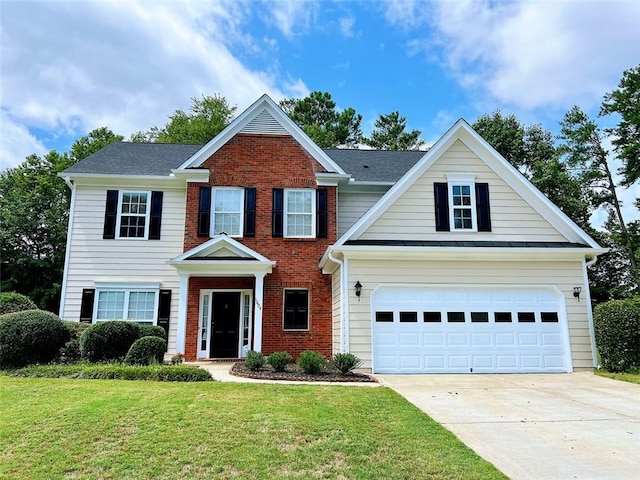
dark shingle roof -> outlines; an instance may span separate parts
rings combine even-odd
[[[181,164],[201,148],[201,145],[150,143],[114,142],[65,170],[62,174],[93,174],[116,175],[170,175],[172,169],[178,168]]]
[[[396,182],[425,155],[426,151],[396,151],[341,149],[326,149],[325,152],[347,173],[351,174],[356,182]]]
[[[65,170],[63,174],[141,175],[166,176],[170,175],[171,169],[177,168],[200,149],[202,145],[153,143],[114,142]],[[427,152],[421,151],[395,151],[340,149],[328,149],[324,151],[347,173],[351,174],[356,182],[396,182]]]

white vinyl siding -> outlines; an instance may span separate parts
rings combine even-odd
[[[363,368],[371,368],[371,319],[370,300],[373,290],[380,285],[419,285],[435,283],[442,285],[481,285],[512,286],[523,285],[558,288],[565,296],[573,369],[593,369],[593,358],[588,319],[588,305],[583,296],[580,301],[573,297],[573,287],[578,286],[585,288],[581,262],[547,262],[543,261],[525,262],[501,262],[423,261],[356,260],[352,258],[349,262],[349,284],[354,284],[358,279],[363,284],[361,300],[359,303],[351,290],[349,296],[350,351],[362,359],[364,363]]]
[[[340,334],[341,330],[341,299],[342,295],[341,276],[342,269],[339,267],[332,273],[332,348],[333,354],[341,352]]]
[[[447,176],[475,176],[475,183],[488,183],[492,232],[473,232],[473,240],[534,241],[568,241],[549,222],[538,213],[510,186],[458,139],[396,202],[361,235],[358,239],[437,240],[470,240],[470,232],[460,231],[436,232],[435,225],[434,182],[447,182]]]
[[[185,190],[156,186],[145,189],[164,191],[163,202],[161,239],[152,241],[118,242],[103,239],[106,187],[77,185],[75,208],[72,229],[65,302],[61,310],[61,316],[65,319],[75,321],[79,320],[83,288],[94,288],[95,282],[144,283],[160,283],[160,289],[172,289],[169,337],[169,353],[173,353],[176,337],[176,323],[178,314],[179,278],[175,269],[166,262],[183,252],[185,205]],[[140,191],[127,186],[110,185],[110,188],[126,191]]]
[[[377,192],[346,192],[340,191],[338,195],[338,237],[342,236],[348,229],[380,199],[386,190]]]

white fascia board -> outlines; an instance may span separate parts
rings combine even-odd
[[[205,183],[209,182],[209,178],[210,172],[208,169],[186,169],[182,170],[176,169],[172,169],[171,172],[174,177],[182,180],[188,183],[199,183],[203,182]]]
[[[244,261],[208,261],[204,260],[188,261],[176,262],[171,261],[167,262],[174,267],[180,275],[189,275],[196,274],[199,276],[209,276],[213,277],[220,276],[254,276],[257,274],[270,274],[275,266],[276,262]]]
[[[340,174],[324,172],[319,172],[315,174],[316,180],[318,186],[336,186],[340,184],[348,182],[351,177],[351,174]]]
[[[360,246],[344,245],[331,250],[335,253],[339,252],[343,254],[344,258],[355,259],[384,260],[417,260],[421,259],[459,261],[489,260],[494,261],[515,261],[546,260],[550,261],[569,260],[581,261],[588,257],[595,257],[608,251],[608,249],[580,248],[544,248],[540,247],[534,248],[525,247],[521,248],[515,247],[422,247],[400,246]]]
[[[198,167],[239,132],[265,108],[301,146],[329,172],[334,172],[340,174],[346,174],[339,166],[298,127],[268,95],[264,94],[233,121],[221,132],[182,164],[179,168],[180,170],[192,167]]]
[[[226,235],[220,234],[213,238],[174,258],[169,261],[170,265],[178,264],[184,261],[189,261],[189,264],[193,264],[197,261],[187,260],[191,257],[196,256],[201,253],[208,250],[216,251],[216,247],[222,248],[225,247],[238,254],[239,258],[252,258],[260,262],[272,264],[273,262],[259,253]],[[203,260],[209,264],[213,261]],[[222,261],[216,261],[218,264]],[[245,260],[237,260],[240,261],[247,261]]]
[[[109,175],[87,174],[69,175],[60,176],[68,183],[71,181],[77,185],[86,186],[101,186],[105,188],[131,187],[152,189],[156,188],[171,189],[184,189],[184,182],[172,176],[145,176],[123,175]]]

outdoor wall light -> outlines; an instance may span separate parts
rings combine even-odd
[[[354,286],[355,290],[355,293],[358,298],[359,301],[360,299],[362,289],[362,285],[358,280]]]
[[[579,298],[582,288],[579,286],[575,287],[574,286],[573,292],[573,296],[578,299],[579,302]]]

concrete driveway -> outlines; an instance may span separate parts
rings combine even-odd
[[[462,441],[512,479],[623,479],[640,478],[640,385],[597,377],[589,371],[569,374],[455,375],[375,375],[383,384],[393,389],[451,431]]]

